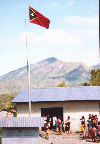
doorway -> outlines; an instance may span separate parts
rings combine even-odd
[[[61,120],[63,123],[63,107],[53,107],[51,108],[41,108],[41,116],[44,117],[42,116],[47,117],[45,116],[49,115],[49,117],[51,120],[50,128],[48,129],[53,129],[53,118],[55,115],[58,119],[58,116],[61,116]]]

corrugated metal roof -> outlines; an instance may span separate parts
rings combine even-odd
[[[81,87],[64,87],[48,88],[39,88],[31,89],[31,101],[34,102],[52,101],[62,101],[79,100],[100,100],[100,86],[85,86]],[[16,102],[14,103],[21,102],[29,102],[28,93],[28,89],[23,89],[14,99],[12,102]]]
[[[43,117],[0,117],[0,127],[43,127],[44,125]]]

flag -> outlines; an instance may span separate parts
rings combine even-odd
[[[50,20],[41,14],[37,11],[31,7],[29,5],[29,19],[30,23],[33,23],[44,27],[48,29],[49,28]]]

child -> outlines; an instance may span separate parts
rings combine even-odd
[[[56,130],[54,131],[58,132],[58,122],[56,122]]]
[[[86,131],[86,126],[83,126],[83,139],[87,138],[86,137],[86,135],[87,129]]]
[[[47,122],[46,125],[46,127],[45,128],[46,132],[45,139],[46,137],[48,141],[49,139],[48,132],[49,126]]]
[[[92,142],[94,139],[94,143],[96,140],[95,131],[95,127],[93,126],[92,125],[91,132],[91,136]]]

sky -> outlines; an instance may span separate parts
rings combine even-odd
[[[1,66],[0,72],[0,76],[12,71],[16,70],[26,65],[27,63],[27,56],[30,63],[35,64],[38,62],[48,58],[53,57],[65,62],[83,62],[89,66],[95,65],[99,63],[99,0],[12,0],[2,0],[0,3],[0,68]],[[49,29],[43,27],[33,23],[29,23],[29,6],[30,6],[46,17],[49,18],[50,22]],[[27,48],[26,45],[26,34],[27,36]],[[26,20],[26,27],[25,24],[25,18]]]

